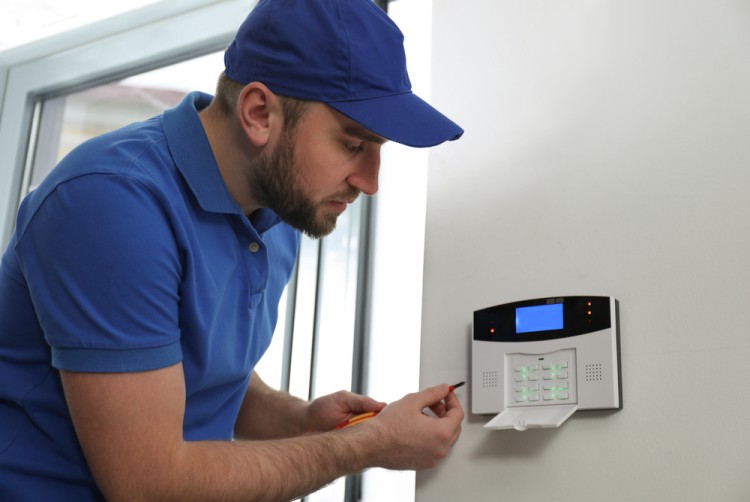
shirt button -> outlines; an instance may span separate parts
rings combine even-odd
[[[260,250],[260,245],[256,242],[252,242],[249,246],[249,250],[251,253],[255,253]]]

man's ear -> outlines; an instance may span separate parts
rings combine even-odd
[[[257,82],[253,82],[246,85],[241,92],[238,101],[238,118],[246,136],[254,146],[262,147],[268,143],[275,131],[282,123],[280,118],[281,104],[277,97],[264,84]]]

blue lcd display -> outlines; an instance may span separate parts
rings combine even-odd
[[[524,307],[520,307],[516,308],[516,318],[516,334],[552,330],[558,330],[563,328],[563,303]]]

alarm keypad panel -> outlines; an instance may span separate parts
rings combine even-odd
[[[506,406],[538,406],[554,404],[577,403],[575,350],[561,350],[548,354],[506,354],[507,360],[505,367],[508,374],[504,380],[510,388],[506,389]]]
[[[567,296],[532,299],[497,305],[474,312],[472,350],[472,412],[476,414],[498,414],[483,427],[490,429],[510,429],[523,430],[534,427],[558,427],[577,410],[622,409],[622,397],[620,353],[619,304],[616,298],[604,296]]]

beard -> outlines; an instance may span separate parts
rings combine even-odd
[[[305,184],[301,178],[297,164],[294,145],[294,134],[290,131],[284,131],[280,142],[270,155],[264,153],[254,163],[253,191],[263,206],[272,209],[281,220],[312,238],[318,239],[330,234],[335,228],[339,213],[327,210],[325,200],[317,203],[310,199],[304,189]],[[327,200],[342,200],[351,201],[359,195],[359,190],[352,188],[332,195]]]

